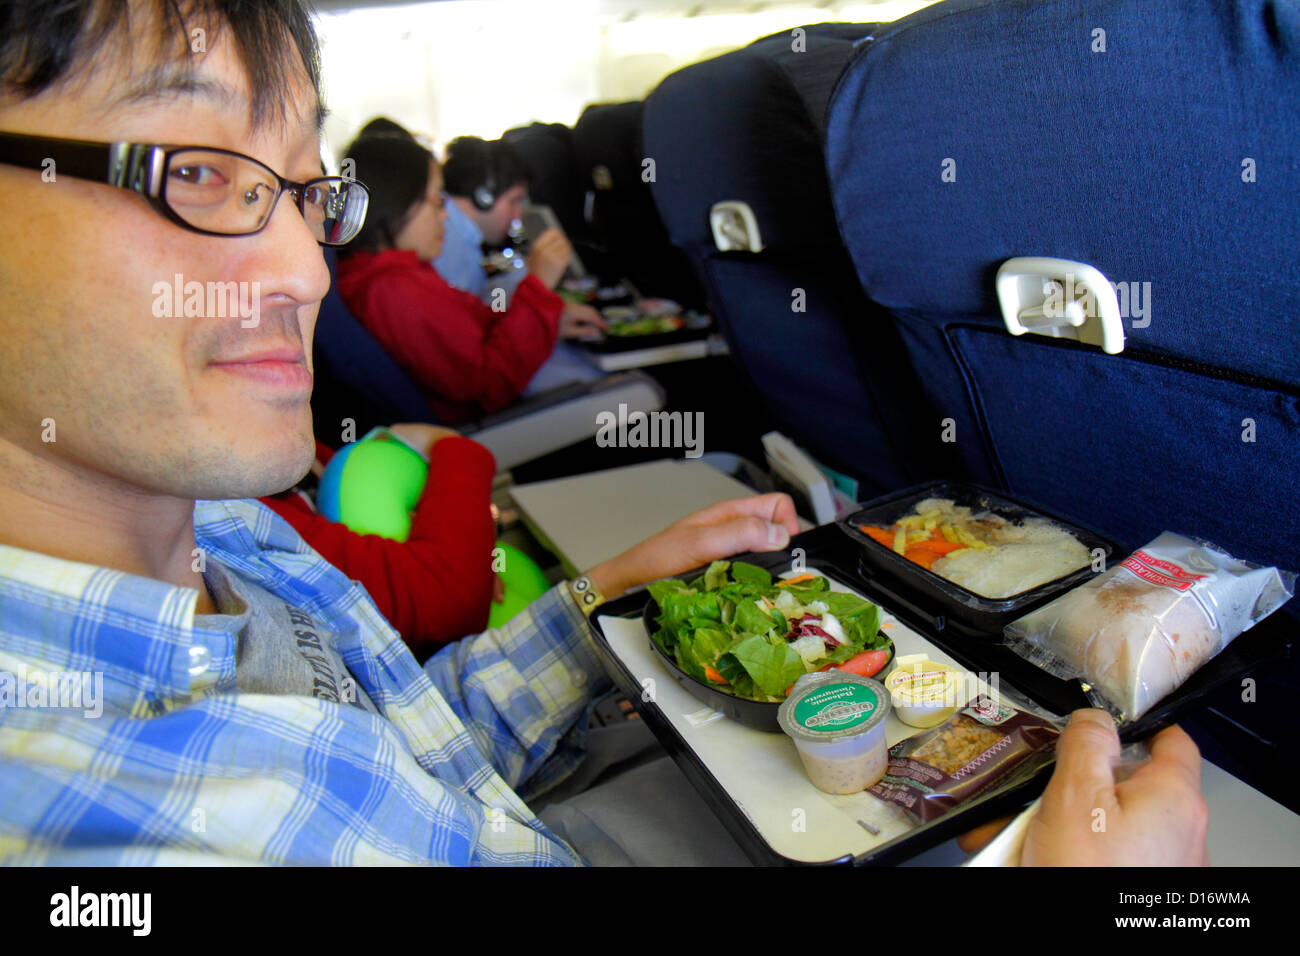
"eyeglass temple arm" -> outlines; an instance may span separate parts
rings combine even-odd
[[[54,176],[63,173],[74,178],[88,179],[102,182],[108,179],[111,147],[104,144],[66,140],[53,140],[43,137],[0,132],[0,159],[9,164],[36,170],[45,170],[52,159]]]
[[[119,142],[111,144],[69,140],[59,140],[13,133],[0,133],[0,161],[25,168],[44,171],[53,160],[52,174],[56,177],[61,174],[76,178],[104,182],[152,196],[157,196],[162,164],[153,160],[161,159],[162,150],[157,147]]]

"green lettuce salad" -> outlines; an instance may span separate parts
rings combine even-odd
[[[755,701],[780,702],[800,675],[832,666],[873,677],[889,659],[893,643],[880,633],[880,608],[856,595],[831,591],[826,577],[806,575],[775,584],[769,571],[745,562],[716,561],[699,577],[689,583],[674,579],[651,583],[648,589],[660,608],[653,640],[684,672],[713,688]]]

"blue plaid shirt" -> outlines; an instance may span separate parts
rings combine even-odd
[[[579,856],[541,824],[520,796],[540,793],[570,773],[583,756],[586,708],[605,678],[581,614],[564,587],[553,589],[505,627],[447,646],[421,668],[360,587],[312,551],[285,522],[254,501],[197,502],[195,537],[204,554],[310,614],[335,636],[341,658],[384,716],[310,697],[242,693],[236,686],[236,638],[194,627],[195,590],[0,545],[0,862],[20,864],[175,864],[216,862],[287,864],[579,864]]]

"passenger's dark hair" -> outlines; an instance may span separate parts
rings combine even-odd
[[[531,172],[521,154],[511,145],[501,140],[485,141],[477,137],[465,136],[456,138],[448,144],[443,165],[444,189],[449,195],[470,198],[478,187],[490,184],[496,197],[517,184],[531,181]]]
[[[259,126],[269,118],[284,119],[295,52],[308,74],[313,91],[320,95],[319,45],[304,0],[5,0],[0,5],[0,92],[29,99],[69,79],[95,60],[97,52],[113,40],[129,36],[133,17],[152,18],[159,51],[169,51],[177,63],[193,56],[193,29],[204,29],[204,49],[211,50],[219,30],[230,29],[239,58],[248,75],[252,123]],[[139,37],[130,38],[138,46]]]
[[[412,207],[425,196],[429,183],[430,165],[434,158],[432,153],[412,138],[389,134],[359,135],[347,149],[343,164],[352,163],[351,167],[341,166],[369,189],[370,197],[365,224],[356,238],[339,252],[343,255],[364,251],[380,251],[392,245]]]
[[[380,116],[372,119],[363,126],[357,135],[357,139],[380,135],[403,137],[409,139],[414,139],[413,135],[404,127],[386,117]]]

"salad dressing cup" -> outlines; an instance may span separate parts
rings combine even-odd
[[[817,788],[829,793],[849,794],[861,791],[874,784],[884,775],[888,762],[885,719],[890,710],[890,694],[879,681],[839,671],[808,673],[800,678],[778,712],[779,725],[793,740],[810,780]]]

